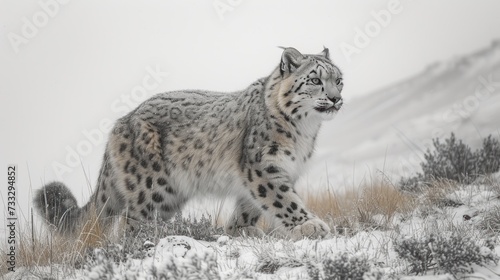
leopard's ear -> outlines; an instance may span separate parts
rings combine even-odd
[[[280,71],[282,76],[286,73],[292,73],[300,66],[302,62],[305,57],[297,50],[294,48],[289,48],[291,47],[287,48],[284,48],[283,54],[282,55],[280,67]]]
[[[329,61],[330,59],[329,49],[324,46],[324,50],[322,51],[320,55],[321,55],[328,59]]]

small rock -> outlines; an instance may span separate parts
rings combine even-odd
[[[225,235],[221,236],[217,239],[217,244],[220,246],[228,245],[226,244],[229,242],[230,238],[227,236],[223,236]]]
[[[155,244],[152,242],[148,240],[144,242],[143,246],[145,249],[149,249],[150,248],[155,247]]]
[[[464,221],[466,221],[470,220],[475,217],[478,216],[479,212],[478,210],[474,209],[470,209],[462,216]]]

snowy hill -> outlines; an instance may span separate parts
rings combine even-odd
[[[480,145],[482,138],[490,134],[500,136],[500,41],[496,41],[486,49],[445,62],[440,62],[430,66],[419,74],[394,85],[349,101],[335,120],[325,125],[319,140],[317,160],[309,172],[308,184],[319,185],[325,184],[327,168],[330,183],[350,185],[353,177],[357,184],[376,170],[402,175],[417,171],[422,153],[428,148],[432,147],[432,139],[437,137],[442,138],[448,137],[452,131],[460,138],[473,147]]]

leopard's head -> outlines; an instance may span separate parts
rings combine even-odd
[[[282,80],[278,93],[277,102],[279,109],[294,119],[300,119],[308,117],[318,117],[323,120],[329,120],[342,108],[343,100],[341,94],[343,86],[342,74],[338,67],[333,64],[329,57],[329,52],[326,47],[319,55],[304,55],[294,48],[285,48],[283,52],[281,62],[279,68],[279,74]]]

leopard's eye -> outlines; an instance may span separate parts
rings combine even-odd
[[[339,85],[341,84],[343,79],[341,78],[339,78],[336,80],[336,84]]]
[[[313,78],[312,77],[311,82],[316,85],[321,85],[322,83],[320,79],[318,78]]]

